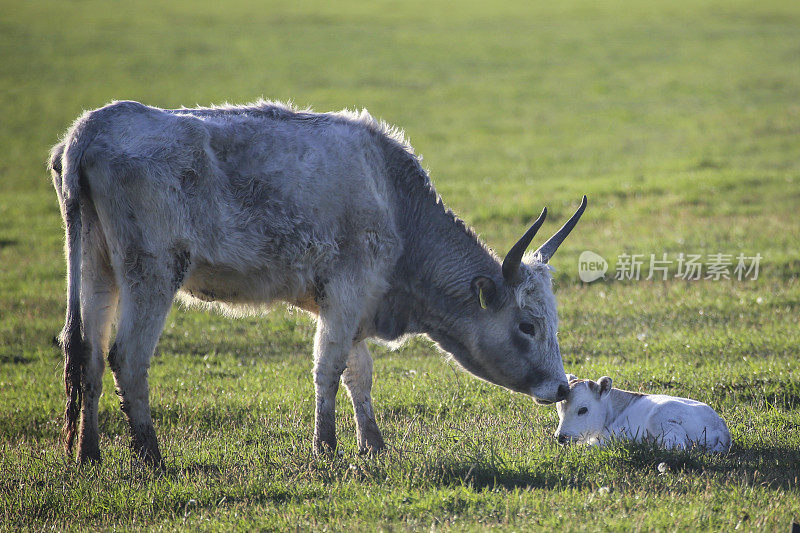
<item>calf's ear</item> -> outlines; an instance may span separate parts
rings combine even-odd
[[[612,387],[612,378],[606,376],[602,376],[598,381],[599,387],[600,385],[599,392],[599,397],[606,393],[610,391]]]
[[[490,278],[483,276],[477,276],[471,281],[471,286],[473,293],[477,299],[480,306],[484,309],[496,307],[497,299],[497,291],[495,282]]]

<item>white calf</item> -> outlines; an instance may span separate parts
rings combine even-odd
[[[685,449],[695,446],[711,452],[727,452],[730,447],[730,435],[726,424],[711,407],[704,403],[694,400],[663,395],[637,393],[613,388],[611,377],[603,377],[596,381],[578,379],[569,373],[570,391],[567,399],[556,404],[560,422],[555,435],[562,444],[572,441],[589,444],[600,444],[609,439],[619,439],[655,442],[667,448]]]

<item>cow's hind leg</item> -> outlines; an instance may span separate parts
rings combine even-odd
[[[359,451],[363,453],[376,453],[386,448],[376,421],[371,400],[372,376],[372,359],[364,340],[354,345],[349,355],[342,380],[347,389],[353,404]]]
[[[110,331],[117,306],[118,296],[117,284],[110,266],[104,240],[98,225],[85,223],[83,228],[88,228],[83,237],[85,243],[82,247],[81,285],[83,293],[81,300],[81,315],[83,322],[84,337],[87,343],[86,358],[81,384],[83,396],[78,449],[78,458],[80,463],[100,460],[98,418],[98,406],[102,388],[102,377],[105,366],[104,358],[108,350]],[[84,215],[84,220],[91,221],[90,217]]]
[[[128,420],[134,452],[148,465],[155,468],[164,467],[152,421],[149,403],[148,373],[150,361],[161,333],[177,287],[174,278],[175,274],[169,268],[168,261],[159,262],[155,255],[144,252],[129,252],[125,259],[125,273],[120,296],[120,315],[115,342],[109,353],[109,364],[114,374],[118,394],[121,400],[121,408]]]

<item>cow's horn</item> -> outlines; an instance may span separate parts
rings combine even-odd
[[[545,220],[547,213],[547,208],[545,207],[538,218],[520,239],[513,246],[504,259],[502,266],[502,271],[504,279],[508,282],[514,282],[518,276],[520,263],[525,252],[535,235]]]
[[[538,255],[541,262],[546,264],[552,257],[557,249],[574,228],[584,211],[587,204],[587,197],[584,195],[580,206],[573,216],[563,225],[561,229],[557,232],[536,251],[536,255]]]

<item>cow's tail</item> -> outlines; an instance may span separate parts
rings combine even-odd
[[[76,434],[83,396],[82,383],[87,357],[87,345],[83,335],[81,312],[81,237],[82,229],[81,210],[82,192],[80,170],[82,156],[89,141],[80,132],[82,128],[76,127],[71,131],[66,140],[55,147],[51,153],[50,166],[66,229],[65,252],[67,267],[67,289],[68,295],[65,324],[60,336],[65,361],[64,374],[65,391],[67,398],[63,426],[64,443],[67,454],[72,452]]]

